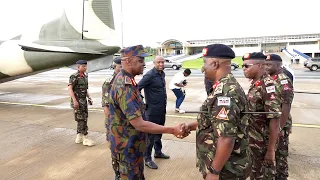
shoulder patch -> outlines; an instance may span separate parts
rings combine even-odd
[[[230,97],[224,97],[220,96],[222,97],[217,97],[218,103],[217,105],[220,106],[230,106],[231,104],[231,102]]]
[[[274,94],[273,92],[270,97],[271,100],[277,99],[276,98]]]
[[[223,88],[224,84],[222,83],[221,83],[217,85],[214,91],[214,95],[219,94],[221,94],[223,92]]]
[[[228,114],[224,107],[220,110],[220,111],[216,117],[217,119],[228,120],[229,120],[227,114]]]
[[[286,83],[283,88],[284,91],[286,91],[290,89]]]
[[[267,93],[270,93],[275,92],[275,86],[270,86],[266,87],[266,89]]]

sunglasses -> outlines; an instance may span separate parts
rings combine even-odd
[[[244,64],[243,63],[242,68],[249,68],[250,66],[257,65],[259,63],[255,64]]]

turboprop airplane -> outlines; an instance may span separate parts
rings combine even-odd
[[[65,6],[62,14],[58,17],[31,29],[28,31],[6,41],[0,41],[0,83],[31,75],[61,67],[74,65],[77,60],[82,59],[88,61],[88,70],[89,72],[107,68],[112,64],[113,54],[118,52],[120,47],[116,45],[116,38],[114,21],[111,0],[65,0],[63,3]]]

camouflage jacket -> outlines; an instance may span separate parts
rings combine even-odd
[[[248,169],[249,168],[248,151],[248,146],[249,142],[247,129],[250,115],[246,114],[242,114],[242,112],[248,111],[248,103],[244,91],[232,74],[228,74],[228,75],[216,82],[213,86],[213,90],[205,101],[200,109],[202,111],[207,111],[209,114],[201,113],[197,116],[198,126],[196,135],[197,157],[197,166],[204,175],[208,172],[208,166],[211,166],[212,162],[215,157],[217,142],[219,136],[235,138],[235,143],[231,155],[221,172],[227,171],[229,172],[233,172],[235,176],[243,177]]]
[[[278,87],[276,87],[277,83],[269,76],[263,75],[260,79],[252,83],[248,92],[249,110],[251,112],[280,112],[281,110],[280,92],[278,91]],[[249,129],[250,142],[250,146],[255,147],[265,147],[267,144],[269,133],[269,125],[270,119],[279,119],[281,115],[277,114],[254,114],[252,120],[249,124],[250,124]]]
[[[73,89],[73,90],[75,97],[78,101],[79,103],[79,99],[86,99],[88,87],[88,76],[84,73],[85,74],[81,74],[78,70],[77,72],[71,75],[69,79],[69,84],[67,85],[72,85]],[[73,101],[71,97],[71,105],[73,108]]]
[[[133,158],[139,157],[143,156],[146,146],[146,138],[145,133],[137,130],[130,124],[130,120],[140,116],[144,113],[143,105],[143,101],[140,92],[136,83],[133,77],[128,73],[122,69],[115,78],[110,91],[109,100],[108,98],[109,106],[110,136],[111,151],[114,153],[120,153]]]
[[[114,79],[116,75],[115,72],[110,78],[106,79],[102,86],[102,103],[101,101],[102,107],[109,106],[108,100],[109,94],[109,92],[111,88],[111,84],[112,84]]]
[[[290,78],[287,76],[282,72],[281,72],[271,77],[277,82],[278,85],[277,86],[279,93],[280,91],[281,99],[281,103],[285,104],[289,104],[291,108],[291,105],[294,97],[294,93],[293,84]],[[290,113],[289,114],[288,119],[284,127],[291,127],[292,125],[292,117]]]

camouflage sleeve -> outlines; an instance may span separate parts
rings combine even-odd
[[[108,102],[110,87],[111,86],[110,82],[107,81],[106,80],[102,86],[102,107],[109,106],[109,102]]]
[[[293,86],[290,80],[284,79],[282,81],[281,79],[278,87],[280,89],[278,89],[281,94],[281,95],[283,102],[281,103],[287,104],[291,104],[293,100],[294,95],[293,92]]]
[[[77,79],[75,75],[71,75],[69,79],[69,83],[68,86],[71,85],[74,87],[76,84],[76,79]]]
[[[279,89],[279,84],[274,81],[271,77],[266,77],[268,78],[264,79],[264,94],[265,108],[265,112],[281,112],[281,95]],[[280,118],[281,115],[279,114],[268,114],[267,117],[269,119],[273,119]]]
[[[213,120],[213,127],[215,127],[217,131],[219,136],[230,137],[236,137],[238,130],[238,126],[240,119],[241,108],[240,107],[241,105],[238,98],[234,87],[232,85],[227,88],[231,88],[229,91],[224,93],[217,97],[214,104],[215,109],[212,114]]]
[[[131,120],[137,117],[138,117],[142,116],[141,109],[140,110],[141,106],[140,105],[141,103],[137,93],[132,89],[132,85],[126,85],[117,90],[117,98],[119,106],[124,115],[125,115],[126,119],[130,121]]]

